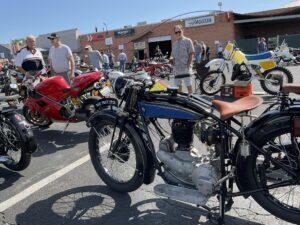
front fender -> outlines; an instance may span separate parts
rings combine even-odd
[[[205,66],[205,67],[210,68],[212,69],[210,70],[216,70],[220,68],[225,62],[225,60],[221,58],[217,58],[215,59],[214,59],[208,62]]]
[[[131,121],[127,121],[128,125],[133,129],[134,129],[139,136],[139,138],[138,138],[141,142],[140,144],[144,146],[145,151],[147,159],[146,158],[147,163],[146,168],[144,179],[144,184],[149,184],[153,182],[155,177],[155,170],[156,172],[155,165],[155,161],[146,142],[152,140],[145,140],[140,129]],[[88,127],[93,127],[96,123],[108,116],[112,118],[117,122],[122,122],[122,118],[117,115],[120,111],[120,109],[114,110],[108,109],[104,109],[100,111],[98,111],[95,113],[88,119],[87,124]]]

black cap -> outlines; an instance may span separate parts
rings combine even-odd
[[[46,38],[50,39],[59,38],[59,36],[55,33],[51,33],[51,35]]]

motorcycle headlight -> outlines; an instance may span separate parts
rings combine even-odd
[[[128,80],[123,77],[118,77],[118,78],[114,80],[113,87],[112,85],[114,93],[116,94],[118,98],[121,98],[123,93],[124,93],[124,89],[128,81]]]

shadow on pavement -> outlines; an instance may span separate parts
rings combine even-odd
[[[3,169],[1,164],[0,171],[0,191],[4,190],[10,187],[11,186],[18,180],[23,176],[17,172],[15,172],[5,168],[4,167]]]
[[[29,224],[34,225],[58,225],[67,224],[78,225],[85,224],[126,225],[133,225],[142,224],[144,225],[167,224],[190,225],[203,224],[207,225],[214,224],[209,221],[205,222],[199,222],[199,217],[206,216],[206,212],[192,206],[170,200],[157,198],[145,200],[132,205],[131,197],[127,194],[120,194],[112,191],[105,186],[84,186],[82,187],[74,188],[57,194],[47,199],[34,203],[23,213],[16,216],[16,223],[19,225],[25,225]],[[259,223],[249,221],[236,217],[226,216],[226,224],[235,225],[258,225]]]
[[[88,133],[90,132],[83,132],[65,131],[63,135],[61,130],[47,130],[33,129],[34,135],[36,140],[38,144],[38,149],[33,155],[33,157],[38,157],[49,154],[52,154],[58,151],[73,148],[77,145],[81,143],[84,143],[88,141]]]

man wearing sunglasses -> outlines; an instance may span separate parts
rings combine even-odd
[[[49,60],[51,68],[52,74],[61,76],[70,84],[73,79],[75,78],[74,74],[75,66],[74,59],[71,50],[68,46],[61,43],[60,38],[56,33],[52,33],[51,35],[47,37],[51,42],[52,46],[50,49],[49,54]]]
[[[192,64],[194,53],[195,52],[192,40],[184,36],[183,29],[184,28],[180,25],[175,25],[174,30],[174,31],[177,41],[173,44],[172,49],[172,58],[174,66],[175,77],[174,81],[176,86],[178,86],[179,90],[177,91],[182,92],[182,83],[184,82],[188,90],[188,94],[192,94],[192,83],[191,79],[192,71]]]

